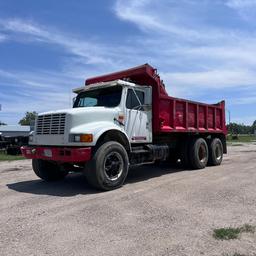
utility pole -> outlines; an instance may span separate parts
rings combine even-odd
[[[231,111],[229,109],[225,108],[225,111],[228,112],[228,124],[232,123],[231,122]]]
[[[229,109],[225,108],[225,109],[228,113],[228,121],[229,127],[230,125],[231,121],[231,111]],[[233,131],[230,126],[229,129],[230,133],[231,131],[231,136],[233,133]]]
[[[229,125],[231,121],[231,114],[230,110],[227,110],[229,115]]]
[[[2,109],[2,105],[0,103],[0,112]],[[0,121],[0,125],[2,125],[1,120]]]

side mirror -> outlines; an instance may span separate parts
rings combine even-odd
[[[73,107],[76,100],[77,97],[73,97],[72,101],[73,103],[72,105]]]

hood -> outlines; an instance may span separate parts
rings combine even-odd
[[[97,126],[97,123],[102,122],[113,122],[115,117],[117,118],[120,111],[121,111],[120,107],[111,108],[103,107],[80,107],[82,108],[65,109],[40,113],[39,116],[43,115],[56,114],[66,114],[66,132],[68,129],[70,133],[71,130],[78,130],[82,128],[81,126],[87,125],[93,126]]]
[[[85,108],[75,108],[68,112],[69,116],[70,122],[72,125],[72,127],[76,127],[82,125],[90,123],[109,121],[113,122],[115,116],[116,117],[120,111],[119,107],[114,108],[98,107],[87,107]]]

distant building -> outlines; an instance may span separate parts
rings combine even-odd
[[[12,137],[17,136],[28,136],[30,132],[30,126],[11,125],[0,125],[0,135],[3,136],[8,136]]]

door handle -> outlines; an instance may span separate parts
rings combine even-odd
[[[123,123],[116,118],[114,118],[114,121],[118,122],[121,126],[125,126],[124,123]]]

